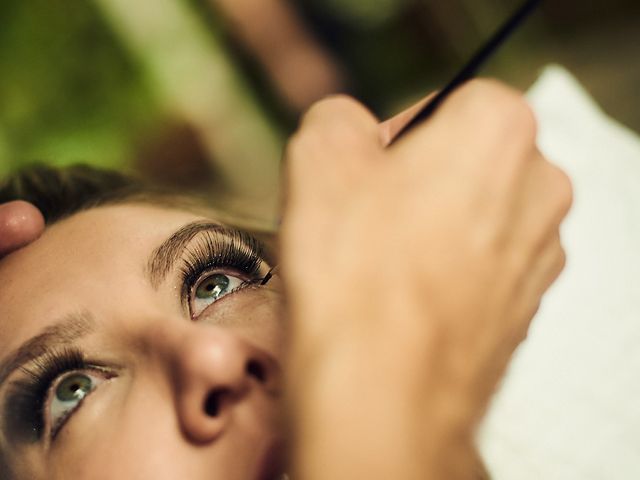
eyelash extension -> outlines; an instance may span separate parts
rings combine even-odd
[[[22,372],[27,375],[27,379],[13,382],[10,393],[8,394],[4,410],[6,426],[20,441],[32,443],[39,441],[42,437],[45,427],[45,405],[48,392],[57,378],[68,372],[79,370],[85,370],[93,368],[86,361],[82,352],[74,348],[65,348],[58,351],[48,351],[33,361],[31,365],[21,368]]]
[[[243,231],[229,230],[205,231],[194,240],[191,245],[187,246],[181,269],[182,281],[182,297],[186,302],[190,302],[190,292],[202,275],[209,270],[228,268],[246,275],[250,279],[233,289],[236,291],[246,286],[259,283],[264,277],[259,276],[261,268],[264,262],[264,246],[256,239]]]

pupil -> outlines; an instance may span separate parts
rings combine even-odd
[[[229,285],[230,281],[229,277],[223,274],[214,274],[208,278],[197,288],[196,295],[200,298],[206,298],[217,297],[227,289]]]
[[[63,381],[59,386],[56,392],[57,398],[62,401],[71,401],[78,400],[84,397],[91,389],[92,382],[90,378],[85,375],[77,374]]]

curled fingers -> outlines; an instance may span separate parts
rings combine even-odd
[[[514,185],[517,189],[509,213],[509,241],[513,247],[523,251],[527,261],[537,255],[549,239],[557,235],[562,222],[570,210],[573,200],[573,192],[570,179],[562,170],[545,159],[540,152],[536,149],[530,162],[525,166],[521,181]]]
[[[365,172],[370,163],[375,161],[382,152],[379,136],[378,120],[361,104],[352,98],[342,95],[335,95],[327,98],[313,105],[302,118],[298,129],[288,144],[285,155],[287,196],[299,199],[318,200],[318,196],[331,198],[335,196],[340,197],[354,185]]]

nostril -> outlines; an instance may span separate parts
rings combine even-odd
[[[228,392],[224,389],[216,389],[209,394],[205,400],[204,409],[207,415],[211,417],[215,417],[219,414],[223,398]]]
[[[267,379],[267,374],[266,370],[262,364],[258,361],[254,360],[250,360],[246,366],[246,370],[247,374],[253,377],[261,383],[265,383]]]

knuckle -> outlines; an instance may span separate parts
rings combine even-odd
[[[316,102],[303,114],[301,122],[301,127],[309,123],[313,123],[318,122],[322,123],[328,119],[333,119],[337,116],[347,115],[351,112],[365,109],[362,105],[353,98],[344,94],[332,94]]]
[[[564,171],[553,164],[549,163],[551,170],[553,183],[552,184],[558,207],[562,212],[564,217],[570,209],[573,203],[574,196],[572,183],[568,175]]]
[[[558,272],[562,272],[566,266],[567,262],[567,255],[565,249],[560,243],[559,247],[558,262]]]
[[[322,133],[322,141],[324,145],[331,145],[342,150],[361,144],[361,131],[354,123],[345,118],[339,118],[332,121],[324,126]]]
[[[508,106],[508,111],[506,112],[505,119],[508,123],[510,133],[518,132],[531,144],[535,143],[538,132],[538,122],[535,113],[529,104],[522,95],[518,95],[513,98]]]
[[[521,92],[507,85],[493,79],[475,79],[468,82],[462,90],[461,95],[464,95],[473,113],[485,121],[510,134],[519,133],[533,143],[537,134],[537,120],[534,112]]]
[[[499,111],[521,96],[514,89],[498,81],[491,79],[473,79],[466,84],[461,90],[461,94],[467,96],[472,105],[482,109],[484,113],[495,111]]]
[[[497,120],[502,127],[504,132],[510,137],[534,146],[538,131],[538,126],[535,113],[523,95],[514,90],[503,94],[500,100],[497,100],[497,106],[494,110],[494,116],[500,116],[499,120]]]
[[[555,255],[553,259],[554,260],[550,267],[551,281],[555,281],[565,269],[567,262],[567,257],[566,252],[562,245],[558,239],[556,243]]]
[[[504,90],[509,88],[497,80],[486,78],[476,78],[467,82],[463,88],[467,90],[470,94],[474,94],[482,99],[495,93],[500,94]]]
[[[302,117],[296,136],[301,137],[305,141],[298,141],[294,144],[301,144],[306,145],[308,141],[315,145],[334,145],[347,146],[359,143],[363,135],[378,138],[378,122],[368,109],[351,97],[337,93],[315,103]]]
[[[509,117],[510,125],[514,126],[520,132],[533,144],[535,141],[537,136],[538,128],[537,118],[533,109],[521,94],[512,103]]]

